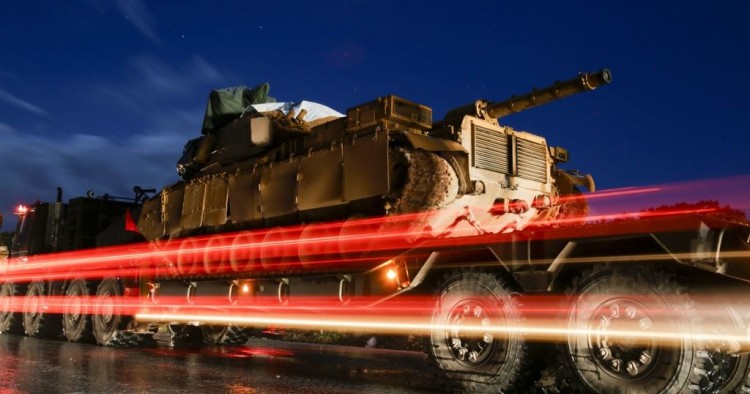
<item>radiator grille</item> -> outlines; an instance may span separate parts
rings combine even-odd
[[[547,183],[547,148],[545,144],[533,142],[519,138],[514,138],[510,135],[501,133],[497,131],[474,125],[473,152],[473,167],[510,175],[542,183]],[[512,144],[515,139],[515,150]],[[515,153],[515,160],[512,159]]]
[[[473,142],[474,146],[473,159],[473,166],[477,168],[485,169],[505,174],[511,174],[510,153],[510,136],[488,129],[475,125]]]
[[[546,183],[547,181],[547,170],[546,165],[547,151],[545,145],[521,139],[517,139],[516,148],[517,146],[517,176],[526,179]]]

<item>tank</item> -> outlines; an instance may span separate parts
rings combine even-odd
[[[358,219],[366,217],[409,218],[380,224],[387,229],[434,238],[510,232],[535,224],[560,225],[582,219],[588,210],[580,189],[595,190],[592,176],[558,168],[569,159],[567,149],[548,146],[546,138],[499,124],[498,118],[604,85],[612,80],[607,69],[591,73],[582,73],[573,79],[500,102],[480,101],[449,111],[443,119],[434,123],[431,108],[390,94],[348,109],[345,115],[317,105],[275,103],[267,96],[268,84],[248,90],[225,89],[234,105],[222,106],[215,90],[209,102],[201,136],[188,142],[177,168],[183,180],[168,186],[145,202],[138,221],[138,230],[149,240],[164,240],[206,233]],[[311,112],[324,115],[312,118]]]

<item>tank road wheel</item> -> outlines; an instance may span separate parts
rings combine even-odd
[[[127,326],[132,318],[123,314],[122,307],[118,305],[122,298],[122,291],[118,280],[111,278],[107,278],[99,284],[97,289],[91,319],[93,331],[93,335],[97,343],[104,346],[121,347],[132,347],[141,345],[150,344],[153,340],[152,335],[146,334],[142,334],[126,331]]]
[[[430,335],[430,356],[440,371],[446,385],[453,390],[471,392],[520,393],[527,392],[535,377],[531,376],[530,359],[526,354],[527,348],[520,330],[507,333],[469,329],[479,327],[502,327],[521,328],[522,320],[514,293],[508,290],[495,276],[488,273],[468,272],[458,272],[452,274],[445,280],[433,311],[432,319],[433,329]]]
[[[22,316],[21,312],[14,312],[12,309],[13,301],[16,300],[20,292],[18,285],[11,283],[4,283],[0,288],[0,333],[8,333],[19,334],[23,333]]]
[[[705,356],[702,346],[693,336],[698,328],[692,301],[672,275],[642,266],[625,268],[598,267],[594,272],[584,276],[573,290],[574,299],[568,314],[568,336],[565,361],[571,373],[583,389],[601,393],[643,394],[692,393],[703,392],[700,387],[701,376],[697,368]]]
[[[74,279],[69,285],[66,291],[63,303],[63,312],[62,321],[64,336],[71,342],[86,341],[90,341],[94,339],[91,318],[88,313],[87,301],[91,293],[90,287],[88,283],[85,279]]]
[[[235,346],[244,345],[248,340],[250,336],[250,330],[246,328],[231,325],[227,326],[207,325],[201,326],[204,343],[211,345],[220,345]]]
[[[29,283],[24,300],[23,325],[26,335],[33,337],[55,337],[61,333],[62,328],[60,315],[47,312],[45,302],[47,295],[45,283],[41,281]]]

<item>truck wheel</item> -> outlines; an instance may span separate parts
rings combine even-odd
[[[23,325],[26,335],[33,337],[57,337],[61,332],[62,328],[60,315],[47,312],[45,302],[47,295],[44,282],[40,281],[36,281],[28,285],[24,299]]]
[[[123,315],[122,309],[119,304],[122,298],[122,293],[121,288],[117,280],[113,278],[106,278],[98,286],[91,318],[93,331],[93,335],[97,343],[103,346],[120,347],[131,347],[149,345],[154,341],[152,335],[130,332],[125,330],[129,322],[133,318]]]
[[[90,315],[86,313],[87,309],[86,305],[91,293],[90,287],[88,283],[85,279],[74,279],[70,283],[66,291],[63,303],[63,311],[62,322],[64,334],[68,341],[72,342],[85,341],[90,341],[94,339]]]
[[[692,335],[698,332],[696,313],[692,310],[693,302],[672,275],[643,266],[629,268],[621,267],[613,268],[599,267],[592,273],[584,276],[573,290],[573,301],[568,314],[568,336],[565,361],[574,379],[579,381],[581,388],[602,393],[655,394],[703,392],[700,386],[701,377],[697,368],[705,357],[706,353]]]
[[[493,274],[474,272],[458,272],[452,274],[445,280],[433,310],[429,352],[432,360],[440,371],[446,386],[453,390],[471,392],[500,392],[504,393],[527,392],[536,377],[529,366],[531,362],[521,330],[516,329],[522,327],[522,319],[514,293],[508,290]],[[473,331],[474,327],[509,327],[514,329],[510,332],[484,331]]]
[[[702,299],[705,303],[701,305],[701,315],[710,317],[704,321],[703,329],[708,335],[717,339],[706,341],[705,356],[697,363],[697,372],[701,377],[700,386],[704,393],[750,393],[750,354],[730,355],[728,351],[734,348],[739,348],[740,343],[733,339],[727,340],[721,339],[721,335],[741,335],[745,333],[750,316],[743,316],[735,301],[720,296],[708,298],[706,294]]]
[[[700,393],[745,393],[750,392],[750,374],[748,370],[750,355],[744,354],[736,356],[729,355],[726,351],[718,349],[708,349],[706,355],[696,364],[696,371],[700,378],[698,384],[701,389]]]
[[[244,345],[248,340],[250,336],[250,330],[246,328],[231,325],[227,326],[207,325],[201,326],[204,343],[211,345],[220,345],[235,346]]]
[[[18,312],[13,312],[13,302],[17,299],[20,292],[18,286],[13,283],[4,283],[0,288],[0,333],[8,333],[19,334],[23,333],[22,314]]]

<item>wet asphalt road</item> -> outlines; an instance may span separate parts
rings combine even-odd
[[[424,354],[412,352],[292,343],[269,340],[253,339],[243,347],[172,348],[160,336],[155,348],[115,349],[88,344],[69,343],[59,340],[45,340],[9,335],[0,335],[0,394],[45,393],[234,393],[238,394],[273,393],[313,394],[322,393],[428,393],[440,391],[426,367],[426,360]]]

